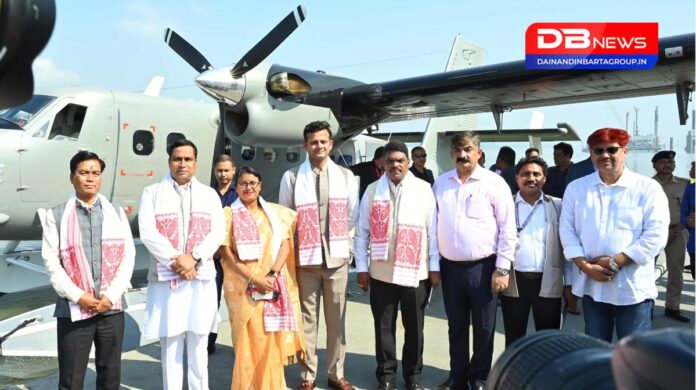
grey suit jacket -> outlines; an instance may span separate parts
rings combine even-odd
[[[547,225],[546,238],[546,259],[544,264],[540,296],[547,298],[558,298],[562,296],[564,283],[564,268],[566,264],[559,235],[559,221],[562,203],[561,199],[545,195],[543,198]],[[510,297],[519,297],[514,270],[515,263],[513,261],[509,281],[508,288],[502,291],[503,295]],[[522,244],[518,242],[518,247]]]

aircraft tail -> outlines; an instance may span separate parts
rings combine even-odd
[[[474,131],[477,126],[477,114],[472,114],[428,119],[429,120],[422,138],[421,144],[430,154],[427,165],[433,171],[436,176],[445,171],[453,165],[449,157],[449,145],[439,145],[438,138],[438,133],[444,133],[445,131],[468,130]],[[469,68],[482,65],[485,59],[486,53],[484,48],[467,41],[462,38],[460,34],[456,36],[445,69],[447,71]]]
[[[143,93],[143,95],[156,97],[159,96],[164,81],[164,77],[160,76],[154,76],[149,83]]]

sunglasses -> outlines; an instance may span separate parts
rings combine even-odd
[[[593,153],[596,155],[602,155],[606,152],[613,156],[615,154],[622,148],[618,147],[609,147],[605,148],[592,148]]]
[[[423,158],[427,157],[427,154],[423,153],[424,154],[414,154],[413,157],[418,158]]]

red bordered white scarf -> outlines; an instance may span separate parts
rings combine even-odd
[[[84,251],[80,229],[77,218],[77,199],[74,193],[68,201],[60,222],[60,256],[63,267],[70,278],[79,288],[86,292],[96,293],[94,287],[92,271]],[[109,288],[124,256],[125,250],[125,234],[131,235],[129,228],[120,219],[119,213],[103,195],[98,194],[103,216],[101,244],[102,248],[101,285],[100,290],[105,291]],[[73,322],[93,317],[96,313],[81,309],[76,303],[69,302],[71,317]],[[121,298],[112,304],[112,310],[122,310]]]
[[[179,219],[182,209],[181,198],[177,193],[174,182],[169,172],[160,184],[155,195],[155,212],[156,227],[159,233],[166,238],[175,249],[180,250]],[[194,176],[190,183],[190,207],[188,231],[184,233],[186,237],[183,253],[190,253],[210,234],[212,227],[211,215],[220,212],[220,204],[210,204],[196,200],[196,194],[202,185]],[[158,261],[156,261],[158,281],[169,281],[173,290],[181,279],[177,273]],[[211,261],[197,269],[196,279],[205,280],[214,279],[216,271]]]
[[[316,187],[316,179],[308,159],[299,167],[295,185],[294,196],[297,214],[297,229],[299,260],[301,266],[322,264],[322,248],[321,231],[319,221],[319,211]],[[330,256],[337,258],[347,258],[349,254],[348,217],[349,212],[348,205],[348,196],[343,175],[338,165],[329,159],[327,163],[329,186],[328,223],[329,237],[329,248]]]
[[[240,260],[244,261],[261,259],[262,255],[262,249],[258,227],[254,219],[239,198],[231,206],[233,218],[233,227],[235,242]],[[264,301],[264,328],[268,332],[288,330],[293,331],[298,330],[292,310],[292,304],[289,294],[284,272],[280,271],[273,287],[279,292],[279,297],[274,301]],[[281,224],[272,206],[259,196],[259,202],[263,211],[268,217],[272,231],[272,259],[275,260],[281,245]]]
[[[418,286],[418,276],[420,264],[422,242],[423,218],[419,218],[419,199],[413,191],[408,191],[408,184],[410,180],[418,180],[409,171],[401,183],[401,190],[396,225],[394,262],[392,282],[399,285],[414,287]],[[394,205],[391,201],[389,179],[387,175],[383,175],[378,181],[373,200],[370,218],[370,248],[372,260],[384,262],[388,261],[389,241],[393,235],[390,217]]]

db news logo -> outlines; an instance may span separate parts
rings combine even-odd
[[[525,39],[526,69],[647,69],[655,66],[658,56],[658,23],[534,23],[527,28]]]

